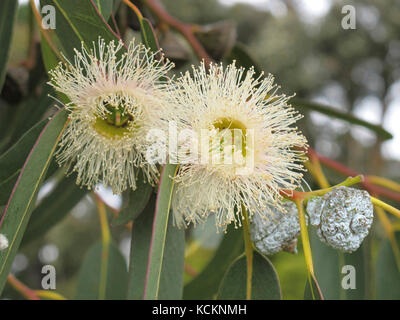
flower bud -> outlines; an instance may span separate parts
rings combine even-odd
[[[337,249],[347,252],[352,252],[358,249],[368,233],[373,221],[373,206],[368,192],[361,190],[342,186],[334,189],[323,196],[310,199],[307,204],[307,211],[309,215],[311,225],[317,227],[317,233],[321,241]]]
[[[2,250],[6,250],[4,249],[8,248],[9,242],[8,244],[8,240],[5,235],[1,234],[0,235],[0,251]]]
[[[269,218],[269,220],[264,219],[259,215],[253,215],[250,230],[251,238],[258,250],[265,255],[271,255],[283,251],[281,250],[293,253],[297,253],[297,238],[300,233],[300,227],[297,209],[295,204],[291,202],[286,202],[283,207],[288,211],[285,213],[272,208],[274,216]]]

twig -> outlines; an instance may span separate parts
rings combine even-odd
[[[31,289],[24,284],[16,278],[15,277],[14,275],[10,274],[9,273],[7,280],[10,285],[17,291],[25,297],[26,299],[31,300],[40,300],[40,299],[37,295],[34,290]]]
[[[246,300],[251,300],[252,290],[253,263],[253,247],[252,242],[250,236],[250,232],[249,219],[246,207],[242,204],[243,224],[243,231],[245,246],[245,250],[247,266],[246,295]]]
[[[357,172],[336,161],[321,155],[311,148],[308,148],[306,151],[310,157],[317,157],[321,163],[337,172],[342,174],[346,176],[350,176],[353,177],[361,174]],[[377,196],[381,196],[395,201],[400,202],[400,193],[375,185],[368,179],[368,176],[364,176],[364,181],[361,182],[362,186],[371,194],[373,194]]]
[[[50,300],[67,300],[64,296],[56,292],[47,290],[37,290],[33,291],[41,298],[44,298]]]

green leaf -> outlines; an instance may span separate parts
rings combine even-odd
[[[148,258],[152,232],[155,204],[155,196],[150,199],[144,211],[133,223],[131,248],[129,270],[129,278],[128,299],[143,299]],[[172,219],[169,219],[162,267],[160,279],[160,287],[158,297],[160,299],[182,299],[184,256],[184,230],[174,227]]]
[[[154,52],[156,52],[160,50],[159,44],[155,35],[154,30],[150,21],[146,18],[134,11],[139,22],[140,26],[142,40],[144,44]]]
[[[12,174],[21,169],[35,142],[48,121],[49,120],[45,119],[38,123],[33,127],[25,134],[8,150],[4,154],[0,156],[0,181],[4,180],[11,176]]]
[[[325,299],[322,292],[321,291],[319,284],[317,280],[314,276],[310,274],[308,279],[306,285],[304,296],[304,299],[307,300],[323,300]]]
[[[44,118],[45,113],[49,110],[54,103],[54,99],[49,96],[55,92],[47,85],[43,84],[43,89],[40,96],[31,97],[23,102],[19,107],[18,110],[17,118],[13,126],[13,130],[11,139],[11,143],[13,143],[17,140],[26,132]]]
[[[4,180],[0,183],[0,206],[6,204],[10,196],[12,190],[16,182],[20,172],[20,170],[17,171],[9,177]]]
[[[182,299],[183,293],[183,281],[185,253],[185,233],[183,228],[179,229],[173,225],[173,219],[169,219],[168,224],[165,247],[160,279],[160,286],[158,295],[158,299],[165,300],[177,300]]]
[[[243,235],[241,229],[235,229],[233,225],[230,225],[213,258],[199,275],[184,287],[184,300],[203,299],[212,299],[217,293],[223,276],[230,265],[243,251]]]
[[[103,247],[102,243],[98,243],[89,250],[83,262],[79,275],[77,289],[76,299],[81,300],[90,300],[99,299],[101,288],[101,267],[103,263],[107,264],[107,270],[105,282],[106,286],[105,295],[105,299],[112,300],[125,299],[128,280],[127,268],[125,259],[117,247],[113,243],[109,243],[109,253],[107,259],[104,259],[103,252]]]
[[[152,300],[158,299],[159,295],[161,274],[162,270],[165,251],[166,238],[170,209],[171,201],[173,190],[174,182],[173,178],[177,170],[178,166],[174,164],[166,164],[163,169],[161,174],[155,212],[149,251],[149,255],[144,293],[144,298]]]
[[[0,221],[0,233],[4,234],[9,240],[9,246],[6,250],[0,251],[0,293],[3,288],[13,261],[21,241],[35,203],[36,196],[45,176],[53,155],[54,151],[61,136],[67,120],[67,112],[63,109],[58,112],[47,124],[41,133],[24,164],[17,182],[13,190],[7,205]]]
[[[254,251],[253,260],[252,287],[251,296],[252,300],[277,300],[281,299],[281,291],[278,276],[272,264],[267,258],[256,251]],[[246,256],[242,255],[235,260],[225,275],[220,286],[217,299],[222,300],[246,300],[246,289],[247,267]]]
[[[113,219],[112,224],[113,226],[117,226],[125,224],[135,219],[139,216],[146,206],[153,192],[153,187],[148,183],[144,181],[143,177],[139,177],[137,181],[137,190],[129,190],[127,194],[128,199],[127,204],[119,213],[117,217]]]
[[[364,242],[358,250],[352,253],[344,253],[343,256],[344,258],[343,263],[341,266],[341,281],[349,273],[343,271],[347,271],[342,269],[344,265],[348,265],[354,267],[356,279],[355,280],[356,289],[343,289],[346,300],[362,300],[367,299],[367,282],[372,282],[372,280],[367,277],[368,274],[366,265],[368,262],[365,254],[368,249],[368,245]],[[363,240],[366,241],[367,239]]]
[[[6,152],[2,155],[0,157],[0,204],[5,204],[9,198],[12,188],[16,181],[17,175],[20,171],[35,142],[48,121],[49,120],[45,119],[38,123],[27,132]]]
[[[153,196],[142,213],[134,222],[132,227],[131,250],[130,254],[129,271],[128,299],[138,300],[143,299],[146,273],[151,237],[155,207],[156,196]]]
[[[110,17],[113,10],[114,5],[113,1],[107,0],[96,0],[92,1],[94,2],[97,8],[107,22]]]
[[[41,35],[41,50],[43,63],[47,72],[55,68],[58,64],[59,60],[58,58],[49,45],[46,39],[46,38]]]
[[[400,272],[397,266],[395,257],[389,240],[384,240],[380,247],[376,264],[376,298],[379,299],[396,299],[396,300],[400,299]],[[400,245],[400,232],[396,232],[395,236],[398,244]]]
[[[328,106],[304,100],[305,99],[292,98],[290,101],[291,104],[297,108],[305,110],[314,111],[324,114],[331,117],[341,119],[350,123],[362,126],[369,129],[373,131],[383,140],[393,139],[393,135],[387,131],[382,127],[378,125],[373,124],[358,118],[346,112],[341,111]]]
[[[71,0],[66,1],[58,0],[41,0],[41,6],[47,5],[51,5],[56,8],[57,26],[55,32],[63,48],[63,52],[70,61],[74,61],[74,48],[80,50],[82,41],[88,48],[92,48],[92,42],[97,42],[100,35],[106,42],[118,39],[108,24],[103,19],[93,1]]]
[[[364,251],[367,249],[364,244],[356,251],[352,253],[343,253],[321,242],[318,237],[313,227],[310,231],[310,239],[313,258],[315,275],[317,284],[314,284],[314,292],[318,296],[318,285],[324,298],[328,300],[336,300],[341,299],[354,300],[365,299],[365,285],[366,279],[364,259]],[[355,289],[343,289],[342,282],[347,273],[342,273],[343,268],[346,264],[354,267],[356,271],[356,277],[355,281],[356,287]],[[310,291],[309,283],[307,283],[305,295],[305,298],[312,299],[312,295]]]
[[[159,45],[152,26],[150,21],[146,18],[142,18],[144,19],[139,19],[141,27],[141,33],[142,39],[146,46],[152,50],[150,51],[157,52],[159,49]]]
[[[309,234],[312,253],[315,275],[316,279],[325,299],[341,299],[341,286],[339,252],[331,247],[321,242],[318,237],[314,229],[315,228],[309,228]],[[307,292],[307,297],[312,299],[312,295],[311,292]],[[307,286],[309,291],[309,284],[307,279]],[[319,290],[314,290],[315,292]]]
[[[2,0],[0,3],[0,66],[0,92],[3,86],[6,74],[8,58],[9,58],[9,49],[10,49],[14,23],[16,15],[18,5],[18,1],[14,0]]]
[[[22,245],[26,244],[40,236],[44,236],[50,229],[64,218],[87,193],[86,189],[79,188],[76,184],[76,175],[72,175],[59,182],[52,192],[44,198],[34,210],[24,235]]]

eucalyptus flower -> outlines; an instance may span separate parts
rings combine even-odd
[[[156,183],[159,173],[156,164],[150,164],[146,161],[144,153],[146,149],[146,134],[149,129],[157,125],[158,117],[157,113],[165,104],[165,84],[160,81],[174,65],[163,59],[157,59],[157,53],[152,53],[141,44],[135,44],[134,39],[129,45],[128,50],[124,51],[122,42],[106,44],[104,40],[99,39],[98,46],[89,51],[82,45],[81,51],[75,50],[75,63],[60,64],[51,74],[50,84],[59,92],[65,95],[69,100],[66,106],[69,112],[70,121],[62,137],[56,156],[58,163],[67,167],[67,172],[77,172],[77,184],[92,188],[101,182],[106,186],[110,186],[116,195],[129,187],[135,189],[138,169],[142,170],[148,181],[152,184]]]
[[[193,67],[193,75],[188,72],[176,80],[174,90],[169,96],[173,108],[169,109],[173,115],[165,117],[177,123],[178,132],[192,131],[197,140],[192,139],[186,144],[178,139],[176,156],[180,166],[176,176],[172,205],[175,221],[178,226],[202,222],[211,213],[215,214],[216,226],[224,229],[232,222],[240,224],[245,209],[251,217],[256,214],[263,218],[274,215],[273,207],[285,213],[282,203],[281,191],[290,192],[298,187],[302,179],[303,148],[307,146],[305,137],[292,125],[302,117],[287,103],[290,97],[277,93],[278,89],[271,75],[255,77],[255,72],[252,68],[246,72],[243,68],[237,68],[234,63],[225,68],[221,65],[211,64],[208,70],[203,62],[198,68]]]

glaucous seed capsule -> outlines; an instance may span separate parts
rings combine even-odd
[[[373,206],[369,195],[366,191],[342,186],[334,189],[323,196],[309,199],[307,205],[307,210],[310,220],[311,225],[317,228],[317,233],[320,240],[325,243],[335,248],[345,252],[352,252],[357,250],[368,233],[373,221]]]
[[[0,235],[0,251],[2,250],[6,250],[4,249],[8,248],[9,242],[8,244],[8,240],[5,235],[1,234]]]
[[[291,202],[287,202],[283,205],[287,211],[286,213],[273,209],[274,214],[275,215],[268,220],[262,219],[260,215],[253,215],[250,227],[250,231],[251,239],[254,243],[257,249],[262,253],[266,255],[271,255],[282,251],[286,251],[292,253],[297,253],[297,238],[300,233],[300,227],[297,209],[295,204]]]

